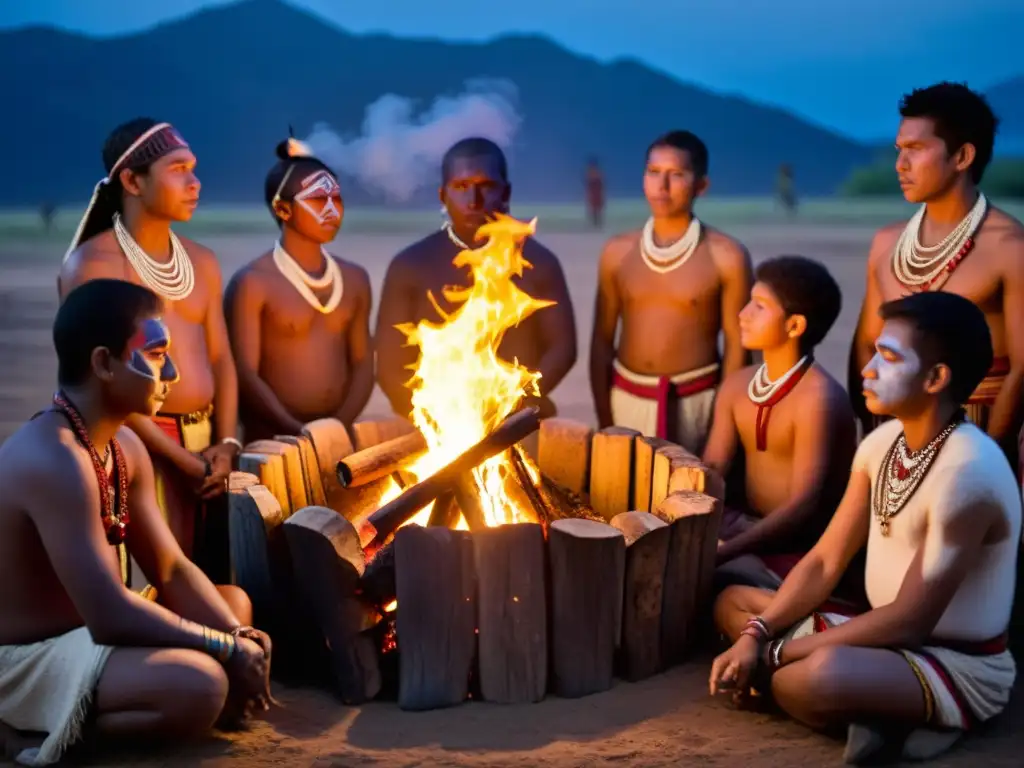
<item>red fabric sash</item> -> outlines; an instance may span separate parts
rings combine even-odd
[[[719,382],[719,370],[686,382],[673,384],[668,376],[659,377],[657,385],[644,385],[628,380],[617,371],[613,372],[612,385],[634,396],[657,401],[657,428],[655,437],[668,439],[669,433],[668,407],[670,399],[681,399],[713,389]]]

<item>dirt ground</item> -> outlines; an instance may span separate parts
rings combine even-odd
[[[149,768],[238,763],[249,765],[511,766],[674,765],[727,766],[824,766],[840,764],[842,744],[772,715],[737,711],[729,702],[710,700],[707,691],[708,658],[703,658],[638,684],[619,683],[606,693],[577,700],[551,698],[531,706],[503,707],[479,702],[427,713],[405,713],[389,702],[356,708],[344,707],[325,692],[276,686],[275,693],[283,705],[245,733],[216,737],[201,745],[100,759],[100,764],[137,765]],[[49,331],[56,306],[55,277],[63,242],[22,241],[0,243],[0,441],[47,403],[56,379]],[[756,261],[781,253],[800,253],[826,262],[845,291],[840,319],[819,351],[818,360],[843,381],[846,356],[863,291],[864,258],[872,235],[870,227],[779,223],[734,228],[733,233],[748,245]],[[586,367],[598,254],[604,236],[598,234],[541,234],[541,239],[562,258],[577,315],[580,361],[553,395],[562,415],[593,422]],[[934,766],[1022,766],[1024,738],[1013,725],[1021,710],[1019,690],[1009,711]],[[408,236],[358,235],[342,235],[337,252],[367,267],[377,297],[389,258],[410,241]],[[221,258],[226,277],[269,246],[266,236],[204,237]],[[384,397],[376,391],[365,415],[383,415],[388,411]]]

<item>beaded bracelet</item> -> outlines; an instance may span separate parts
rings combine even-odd
[[[740,634],[751,636],[760,643],[770,640],[772,634],[766,622],[760,617],[751,617]]]
[[[208,628],[203,625],[204,650],[223,664],[230,660],[236,649],[236,640],[234,636]]]

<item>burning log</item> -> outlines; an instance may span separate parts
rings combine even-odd
[[[638,431],[621,427],[608,427],[594,434],[592,442],[590,472],[590,502],[595,514],[607,520],[624,511],[628,511],[632,500],[631,487],[634,439],[641,434]]]
[[[671,534],[665,570],[662,609],[661,639],[663,664],[668,667],[685,659],[692,648],[697,632],[696,625],[698,619],[708,607],[710,602],[719,528],[722,515],[722,501],[705,494],[692,491],[679,491],[671,494],[660,503],[655,514],[670,525]]]
[[[398,416],[384,419],[366,419],[354,423],[353,427],[355,451],[359,452],[372,447],[412,433],[416,430],[412,423],[406,419]]]
[[[541,526],[533,523],[518,523],[489,528],[473,534],[477,581],[479,669],[481,691],[485,700],[505,704],[536,702],[543,698],[546,692],[548,664],[547,600],[544,535]]]
[[[453,528],[457,525],[459,517],[460,509],[454,493],[450,491],[438,497],[434,503],[428,523],[428,527],[440,527]]]
[[[652,504],[652,491],[655,457],[658,450],[674,445],[668,441],[660,438],[641,435],[636,438],[634,445],[634,474],[632,510],[647,512],[654,508]]]
[[[317,465],[325,498],[326,506],[333,506],[336,494],[341,489],[336,472],[337,462],[354,452],[353,443],[345,427],[339,420],[331,418],[314,420],[303,427],[302,434],[311,440],[317,460]]]
[[[252,453],[243,451],[239,456],[238,463],[240,471],[254,475],[258,478],[260,484],[268,489],[278,502],[286,517],[290,514],[291,510],[285,474],[283,456],[278,454]]]
[[[554,417],[542,421],[539,430],[538,464],[542,473],[558,484],[577,494],[588,492],[589,484],[593,430],[586,424],[570,419]]]
[[[397,632],[399,647],[399,706],[406,710],[424,710],[460,704],[467,698],[476,645],[476,612],[472,538],[468,532],[411,525],[399,529],[394,540],[398,608],[397,617]]]
[[[382,687],[377,652],[370,630],[380,621],[380,614],[359,597],[359,583],[365,569],[364,555],[356,531],[350,523],[333,510],[322,507],[306,507],[289,518],[284,525],[299,594],[313,617],[330,650],[332,672],[337,692],[346,704],[358,704],[374,698]]]
[[[615,653],[620,628],[625,560],[625,543],[621,532],[609,525],[588,520],[564,519],[554,521],[549,528],[549,550],[551,566],[553,687],[557,695],[568,698],[579,697],[611,688]]]
[[[308,505],[308,499],[306,495],[301,459],[298,447],[273,440],[259,440],[248,444],[244,449],[244,453],[271,455],[276,455],[281,457],[286,490],[288,498],[287,510],[289,514]]]
[[[421,509],[447,490],[452,490],[461,476],[488,459],[506,450],[526,436],[539,428],[538,409],[530,407],[522,410],[507,418],[500,426],[435,474],[408,488],[399,496],[373,513],[366,521],[363,536],[364,546],[380,546],[396,530]]]
[[[463,516],[470,531],[479,531],[487,529],[487,522],[477,485],[471,469],[458,476],[453,485],[453,496],[458,508]]]
[[[626,548],[622,634],[620,653],[620,665],[624,679],[634,681],[649,677],[661,669],[661,638],[663,591],[666,565],[672,530],[665,522],[647,512],[631,511],[617,515],[610,524],[623,532]]]
[[[425,453],[428,447],[424,436],[417,430],[381,443],[364,448],[338,461],[336,467],[339,484],[345,488],[352,488],[364,485],[393,473]]]
[[[707,494],[721,500],[724,499],[724,482],[718,474],[684,449],[673,444],[655,451],[650,510],[656,510],[667,495],[678,491],[689,490]]]
[[[307,504],[317,506],[324,506],[326,502],[316,454],[311,440],[304,435],[295,436],[281,435],[275,437],[275,441],[297,446],[299,451],[306,490]]]

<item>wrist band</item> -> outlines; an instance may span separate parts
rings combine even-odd
[[[225,437],[220,440],[220,444],[228,444],[232,445],[236,447],[238,451],[242,451],[243,447],[240,441],[233,437]]]
[[[202,626],[203,634],[204,650],[210,655],[223,664],[228,662],[236,650],[236,640],[234,636]]]
[[[768,625],[762,617],[752,617],[747,622],[744,628],[741,632],[741,635],[747,635],[753,637],[760,642],[771,640],[772,634]]]

